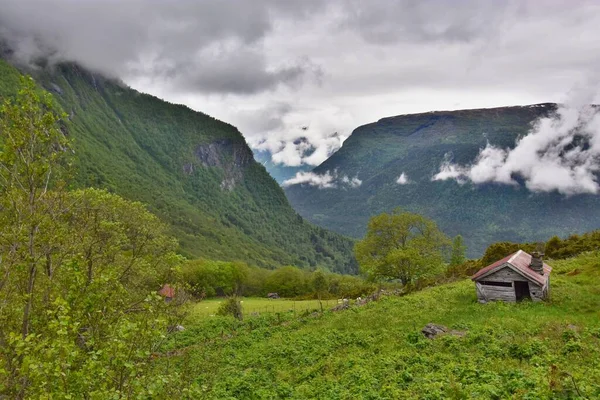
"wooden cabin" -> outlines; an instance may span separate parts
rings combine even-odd
[[[552,268],[543,262],[542,258],[543,254],[534,252],[532,255],[520,250],[487,266],[476,273],[471,278],[475,283],[479,303],[485,303],[489,301],[502,301],[513,302],[528,299],[535,301],[541,301],[547,299],[549,295],[549,276]]]

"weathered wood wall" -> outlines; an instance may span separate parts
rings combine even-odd
[[[496,301],[498,300],[510,302],[516,302],[516,297],[515,292],[513,287],[503,287],[484,285],[478,282],[476,282],[477,295],[480,302]]]
[[[511,283],[514,281],[525,281],[529,282],[530,281],[509,267],[505,267],[499,270],[498,270],[493,273],[479,279],[477,280],[486,281],[504,282]]]
[[[528,282],[530,295],[533,301],[542,301],[548,297],[549,287],[549,281],[543,288],[536,283],[527,279],[509,267],[507,266],[477,280],[479,281],[512,283],[510,287],[486,285],[476,282],[477,297],[480,302],[496,301],[498,300],[512,302],[516,302],[516,296],[513,282],[517,281]]]
[[[529,288],[532,300],[535,301],[541,301],[546,298],[545,290],[540,286],[532,282],[529,282]]]

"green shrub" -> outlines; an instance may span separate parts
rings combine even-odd
[[[224,300],[217,311],[217,315],[224,316],[231,316],[241,321],[243,318],[242,306],[240,300],[236,297],[230,297]]]

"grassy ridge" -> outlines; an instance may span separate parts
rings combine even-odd
[[[598,398],[600,393],[600,254],[596,252],[552,263],[551,300],[547,303],[524,302],[517,304],[492,303],[483,305],[477,303],[473,283],[467,280],[432,288],[403,297],[388,297],[379,302],[346,311],[302,318],[271,326],[261,325],[261,320],[248,320],[243,325],[212,319],[210,323],[201,321],[179,334],[180,355],[169,360],[171,366],[185,372],[184,378],[207,398],[224,399],[276,398],[371,399],[469,399],[502,399]],[[430,321],[467,332],[464,337],[444,336],[433,340],[425,339],[419,330]],[[212,329],[214,337],[207,336]]]
[[[131,199],[145,202],[152,212],[168,223],[180,243],[180,252],[188,256],[225,260],[239,260],[266,267],[293,265],[304,267],[322,266],[338,272],[356,272],[356,264],[351,251],[353,242],[349,239],[307,223],[290,206],[282,190],[261,165],[254,161],[252,153],[241,134],[235,127],[183,106],[170,104],[155,97],[137,92],[120,83],[90,72],[74,64],[63,64],[51,68],[29,71],[44,88],[50,91],[68,116],[66,131],[74,140],[75,183],[79,187],[102,187]],[[15,92],[20,72],[0,59],[0,96],[11,96]]]

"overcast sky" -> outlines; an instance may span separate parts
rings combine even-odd
[[[600,71],[600,1],[569,0],[493,1],[428,0],[412,1],[374,0],[178,0],[0,0],[0,33],[23,60],[50,54],[54,60],[72,60],[122,79],[136,89],[189,106],[236,125],[254,148],[267,148],[276,154],[276,161],[291,164],[322,162],[355,127],[391,115],[428,111],[564,101],[571,88],[587,84],[598,102],[596,74]],[[318,152],[306,152],[306,141],[293,141],[305,135]]]

